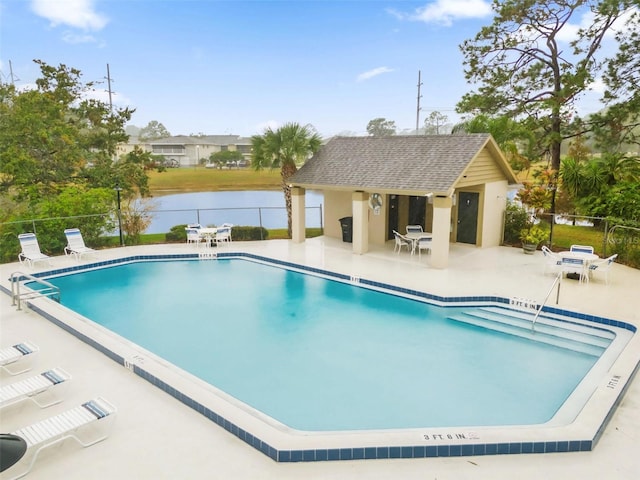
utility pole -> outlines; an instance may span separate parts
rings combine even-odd
[[[113,112],[112,97],[111,81],[109,65],[107,62],[107,76],[108,88],[109,100],[110,112]]]
[[[422,83],[421,80],[421,72],[419,69],[418,74],[418,82],[417,87],[418,91],[417,96],[416,122],[416,135],[418,134],[419,126],[420,113],[421,107],[420,108],[421,90]]]
[[[9,60],[10,78],[11,83],[14,87],[15,86],[15,82],[12,68],[12,64],[11,60]]]

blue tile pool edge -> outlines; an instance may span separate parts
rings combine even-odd
[[[552,441],[423,445],[306,449],[287,449],[279,450],[168,384],[139,366],[130,364],[120,355],[73,328],[55,316],[28,301],[28,307],[43,317],[105,355],[120,365],[132,370],[135,374],[172,396],[180,402],[196,411],[276,462],[300,462],[368,459],[448,457],[589,451],[594,448],[640,367],[638,363],[593,438],[577,440],[556,440]],[[42,272],[33,275],[41,278],[105,267],[144,261],[194,260],[205,259],[196,254],[179,254],[175,255],[141,255]],[[464,302],[493,302],[509,304],[509,298],[488,296],[460,297],[443,297],[359,278],[357,283],[452,305]],[[343,281],[353,281],[353,277],[321,269],[244,253],[219,253],[212,258],[246,258],[325,276]],[[614,326],[636,332],[636,327],[625,322],[548,307],[542,310],[592,322]],[[0,285],[0,291],[12,295],[8,289]]]

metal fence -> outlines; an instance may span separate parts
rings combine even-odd
[[[230,223],[240,226],[255,226],[267,229],[278,229],[287,228],[287,222],[286,207],[243,207],[241,208],[216,208],[196,209],[150,210],[144,214],[151,216],[151,225],[143,233],[168,233],[173,226],[192,223],[199,223],[203,225],[219,225],[223,223]],[[118,216],[110,213],[59,217],[36,218],[0,223],[0,227],[7,225],[21,225],[20,230],[36,233],[43,224],[54,222],[58,223],[62,222],[74,227],[76,223],[82,223],[86,219],[102,217],[108,219],[117,225],[114,231],[103,232],[105,236],[115,236],[119,234]],[[323,217],[322,206],[315,206],[305,208],[306,220],[306,227],[323,229]]]
[[[569,249],[571,245],[576,243],[593,246],[597,254],[603,258],[618,252],[618,261],[640,269],[640,228],[629,225],[613,224],[609,219],[602,217],[593,217],[589,216],[540,214],[539,219],[550,224],[553,222],[553,227],[549,241],[549,247],[553,250],[562,250]]]
[[[220,225],[224,223],[230,223],[234,225],[249,226],[256,226],[268,229],[278,229],[287,228],[287,213],[285,207],[227,207],[222,208],[177,209],[171,210],[154,210],[149,212],[153,215],[153,221],[145,233],[164,233],[169,231],[172,226],[190,223],[197,223],[203,225]],[[310,228],[323,228],[323,215],[322,206],[305,207],[305,225]]]

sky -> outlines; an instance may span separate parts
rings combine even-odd
[[[251,136],[290,122],[312,125],[324,138],[334,135],[365,135],[368,122],[378,117],[394,121],[399,132],[415,130],[418,113],[418,74],[421,80],[419,126],[433,110],[446,115],[452,124],[460,120],[454,106],[472,87],[465,82],[460,44],[493,20],[489,0],[295,0],[224,0],[0,0],[0,73],[4,82],[13,81],[18,87],[27,87],[41,75],[34,58],[53,66],[63,64],[81,71],[83,80],[101,82],[95,95],[108,103],[107,70],[111,81],[111,100],[115,106],[135,109],[130,125],[144,127],[151,121],[161,122],[172,135],[206,134]]]

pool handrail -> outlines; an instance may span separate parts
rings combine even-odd
[[[543,308],[546,304],[555,286],[557,285],[556,304],[559,304],[560,288],[561,281],[562,275],[562,271],[558,272],[558,273],[544,299],[540,304],[532,321],[532,328],[531,326],[532,331],[535,331],[535,325],[537,320],[540,315]]]
[[[23,299],[27,299],[41,297],[50,297],[59,303],[61,298],[60,293],[60,288],[42,279],[26,273],[20,272],[13,272],[10,277],[11,288],[12,306],[17,306],[17,310],[21,310],[21,303]],[[45,288],[38,290],[29,290],[21,293],[20,286],[25,279],[43,285]]]

